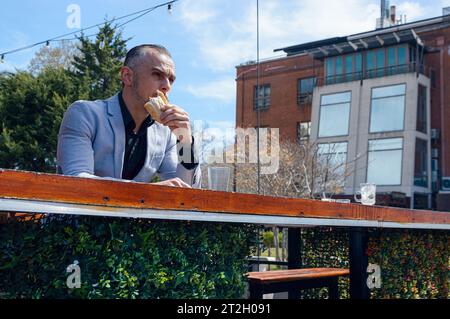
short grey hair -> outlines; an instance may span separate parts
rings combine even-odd
[[[172,57],[169,51],[163,46],[155,44],[145,44],[134,47],[127,52],[126,57],[124,62],[124,66],[130,67],[132,69],[136,67],[140,64],[142,56],[143,57],[149,48],[156,51],[161,54],[163,54],[171,58],[172,60]]]

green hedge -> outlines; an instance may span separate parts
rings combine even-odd
[[[372,297],[377,298],[427,299],[436,298],[449,298],[450,279],[449,275],[450,249],[450,235],[448,231],[415,230],[382,230],[371,232],[367,253],[369,257],[369,262],[380,265],[382,278],[381,288],[373,290]]]
[[[248,268],[245,258],[254,253],[258,236],[257,226],[198,222],[155,221],[116,218],[86,217],[70,218],[64,217],[50,219],[43,222],[14,222],[0,225],[0,298],[239,298],[243,296],[245,287],[244,275]],[[370,262],[381,265],[382,288],[371,290],[371,298],[449,298],[449,285],[450,234],[445,231],[385,230],[370,230],[367,254]],[[302,229],[302,258],[304,267],[348,267],[348,228],[315,227]],[[81,268],[82,288],[69,290],[66,286],[66,267],[77,259]],[[316,289],[302,292],[302,298],[327,298],[327,289]],[[349,278],[344,278],[339,281],[341,298],[349,298]]]
[[[315,227],[313,228],[305,228],[301,230],[301,255],[303,267],[307,268],[322,267],[345,268],[349,268],[348,257],[348,230],[344,228]],[[305,299],[318,298],[325,299],[328,295],[328,288],[317,288],[303,291],[301,297]],[[341,299],[349,298],[349,277],[341,277],[339,280],[339,290]]]
[[[243,295],[245,287],[244,275],[248,266],[244,258],[251,254],[257,238],[256,226],[217,223],[166,221],[154,221],[118,218],[88,217],[71,218],[67,216],[57,218],[48,219],[43,222],[30,221],[24,222],[15,221],[7,224],[0,225],[0,298],[202,298],[237,298]],[[66,267],[77,259],[81,270],[81,288],[68,289],[66,283],[67,276]]]
[[[427,299],[438,298],[449,298],[450,276],[449,268],[450,258],[450,235],[449,231],[427,230],[370,229],[367,253],[369,263],[378,264],[381,268],[381,277],[382,281],[381,288],[371,290],[371,298],[375,299],[390,298],[400,298],[404,299],[415,298]],[[304,267],[349,267],[348,260],[348,229],[340,228],[317,227],[302,229],[302,258]],[[325,288],[306,291],[302,294],[302,298],[324,298],[328,295]],[[349,283],[348,278],[339,280],[341,298],[349,298]]]

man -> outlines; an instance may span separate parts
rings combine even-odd
[[[132,180],[140,182],[150,182],[156,173],[163,180],[155,184],[183,187],[200,187],[201,175],[198,163],[194,163],[192,134],[188,113],[176,105],[165,105],[161,110],[161,123],[154,121],[144,107],[149,97],[157,97],[157,89],[167,95],[175,79],[175,67],[170,53],[162,46],[149,44],[135,47],[128,52],[124,64],[121,69],[122,91],[107,100],[87,101],[77,101],[70,106],[64,116],[59,132],[57,153],[58,173],[73,176]]]

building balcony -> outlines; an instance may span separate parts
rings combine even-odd
[[[337,74],[330,76],[319,78],[317,82],[317,86],[322,86],[342,83],[354,81],[361,81],[365,79],[370,79],[389,76],[408,73],[420,73],[426,75],[430,72],[430,68],[426,68],[423,64],[419,64],[415,62],[411,63],[405,64],[373,69],[350,73],[342,74]]]

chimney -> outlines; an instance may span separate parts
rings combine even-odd
[[[396,7],[397,6],[394,5],[390,6],[390,21],[391,25],[395,25],[396,23]]]

